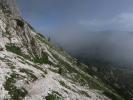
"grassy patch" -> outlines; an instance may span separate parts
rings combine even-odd
[[[33,60],[35,62],[33,63],[46,64],[53,64],[49,61],[48,56],[48,54],[44,52],[42,52],[42,56],[40,57],[39,57],[36,55]]]
[[[105,91],[102,93],[113,100],[123,100],[123,99],[115,94],[112,93],[107,91]]]
[[[51,94],[47,94],[49,95],[44,98],[47,100],[61,100],[60,94],[57,92],[53,91]]]
[[[36,81],[38,78],[34,75],[32,71],[28,69],[20,69],[20,72],[27,74],[28,76],[31,80],[32,81]]]
[[[9,78],[7,78],[5,83],[4,86],[5,90],[7,90],[11,97],[11,100],[19,100],[20,96],[22,98],[26,96],[28,93],[24,88],[19,89],[14,85],[16,81],[17,75],[14,73],[12,73]]]
[[[5,45],[7,51],[9,51],[21,56],[25,58],[30,60],[31,58],[29,56],[22,53],[21,48],[12,43]]]
[[[63,68],[61,67],[59,67],[58,72],[61,76],[63,73]]]
[[[64,81],[60,80],[59,83],[64,87],[71,90],[71,88],[70,87],[66,85]]]
[[[22,55],[21,49],[19,47],[15,46],[15,44],[10,43],[12,44],[7,44],[6,46],[6,50],[9,51],[10,51],[19,55]]]

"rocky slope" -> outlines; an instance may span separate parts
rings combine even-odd
[[[68,55],[67,53],[51,44],[44,36],[37,32],[25,21],[21,18],[17,8],[14,0],[1,0],[0,3],[0,60],[0,100],[57,100],[109,100],[113,98],[113,100],[123,100],[123,98],[118,95],[115,90],[110,87],[106,85],[99,79],[97,77],[93,77],[87,73],[88,69],[86,65],[80,63],[75,59]]]

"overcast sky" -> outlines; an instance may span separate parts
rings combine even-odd
[[[99,55],[106,53],[106,55],[111,54],[107,57],[104,58],[106,59],[110,58],[113,59],[113,57],[120,59],[121,58],[127,59],[132,61],[133,59],[133,45],[132,47],[133,39],[133,34],[132,36],[133,28],[133,0],[17,0],[18,5],[21,11],[23,17],[30,23],[39,31],[48,35],[49,34],[55,41],[59,43],[63,46],[68,50],[75,52],[79,50],[84,50],[84,48],[88,48],[86,52],[89,52],[90,47],[95,55],[97,51]],[[99,48],[101,49],[96,50],[94,49]],[[110,48],[115,48],[113,49],[108,49]],[[111,32],[111,37],[110,35]]]
[[[45,32],[53,32],[58,31],[63,33],[67,31],[78,31],[80,30],[85,31],[114,30],[119,30],[133,31],[133,0],[27,0],[17,0],[23,16],[26,20],[30,22],[34,27],[40,31]],[[79,29],[79,30],[77,29],[78,27]]]

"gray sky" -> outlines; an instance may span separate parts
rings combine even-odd
[[[102,58],[111,60],[115,58],[115,62],[116,60],[127,61],[125,60],[133,62],[133,44],[132,46],[133,40],[133,0],[17,0],[20,10],[21,8],[22,16],[38,30],[46,35],[50,35],[54,40],[68,50],[74,53],[81,51],[89,55],[97,57],[95,55],[95,54],[99,54]],[[108,55],[106,56],[103,55]]]
[[[101,31],[109,31],[107,30],[114,31],[133,31],[133,0],[28,0],[28,2],[25,0],[17,0],[17,1],[22,13],[22,16],[30,23],[39,31],[46,34],[50,34],[51,36],[52,37],[59,41],[63,41],[67,42],[67,38],[75,40],[80,37],[84,34],[89,34],[90,32]]]
[[[58,31],[62,33],[64,33],[69,30],[70,31],[77,31],[81,30],[83,31],[112,30],[120,30],[132,31],[133,29],[133,0],[27,0],[29,1],[23,0],[17,0],[19,6],[21,10],[23,17],[33,25],[37,29],[40,31],[45,32],[53,32]],[[80,29],[76,29],[80,27]]]

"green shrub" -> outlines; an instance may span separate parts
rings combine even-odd
[[[15,44],[10,43],[12,44],[7,44],[6,46],[6,50],[9,51],[10,51],[19,55],[22,55],[21,49],[19,47],[15,46]]]
[[[28,93],[24,88],[19,89],[14,85],[16,81],[17,76],[14,72],[13,74],[11,74],[9,78],[7,78],[5,83],[4,86],[5,90],[7,90],[11,97],[11,100],[19,100],[20,97],[22,97],[22,98],[26,96]]]
[[[15,19],[17,23],[17,25],[21,27],[22,29],[24,26],[24,22],[23,21],[19,19]]]
[[[63,71],[62,67],[59,67],[58,72],[61,76],[63,72]]]
[[[45,64],[51,64],[51,63],[48,59],[48,54],[44,52],[43,52],[41,57],[38,57],[37,54],[34,58],[34,62],[36,63]]]
[[[21,52],[21,48],[17,47],[15,44],[11,43],[6,45],[5,46],[7,51],[9,51],[21,56],[29,60],[31,60],[31,57],[28,55],[26,55]]]
[[[47,94],[49,95],[44,98],[47,100],[62,100],[60,98],[56,93],[52,92],[51,94]]]
[[[102,93],[113,100],[123,100],[112,93],[108,92],[109,91],[105,91]]]

